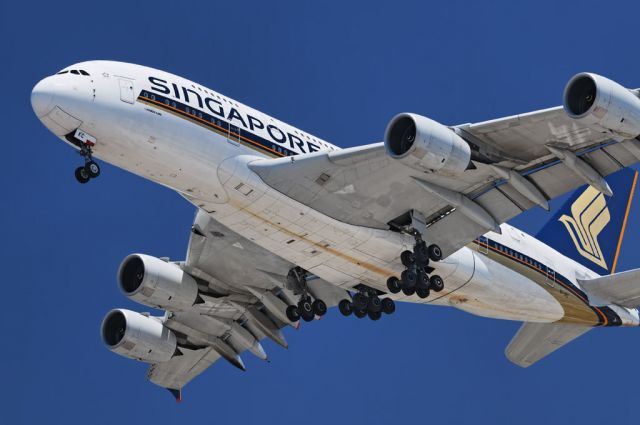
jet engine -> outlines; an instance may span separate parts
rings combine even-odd
[[[171,359],[176,352],[177,346],[177,340],[173,332],[162,324],[159,318],[145,316],[139,313],[123,309],[114,309],[107,314],[102,323],[101,330],[102,339],[109,349],[114,352],[126,357],[151,363],[165,362]]]
[[[119,269],[118,276],[119,286],[127,297],[148,306],[170,310],[182,310],[187,309],[194,305],[198,295],[198,286],[194,278],[185,272],[178,266],[144,254],[131,254],[124,259]]]
[[[563,105],[568,116],[587,125],[597,125],[628,138],[633,138],[640,135],[640,100],[635,93],[613,81],[599,75],[590,73],[579,73],[570,80],[564,90]]]
[[[428,118],[410,113],[403,113],[394,117],[388,125],[385,133],[384,142],[387,153],[393,158],[414,169],[424,172],[436,172],[444,174],[458,174],[466,170],[470,164],[471,152],[468,143],[449,128]]]

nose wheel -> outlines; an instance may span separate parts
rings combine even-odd
[[[75,173],[76,180],[80,183],[84,184],[95,178],[99,176],[101,171],[99,165],[92,158],[92,152],[91,147],[85,144],[81,148],[79,153],[84,159],[86,165],[76,168]]]

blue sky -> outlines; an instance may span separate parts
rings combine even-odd
[[[520,324],[478,318],[453,309],[400,305],[396,314],[378,322],[342,318],[336,311],[298,331],[287,330],[288,351],[266,341],[270,365],[245,354],[246,374],[221,361],[185,388],[185,401],[177,406],[168,393],[144,381],[146,366],[108,352],[98,337],[103,314],[115,306],[146,310],[122,297],[114,279],[119,262],[132,251],[183,259],[194,209],[173,192],[103,163],[101,178],[81,187],[72,174],[81,158],[39,124],[29,105],[30,90],[38,80],[70,64],[88,59],[111,59],[144,64],[185,76],[344,147],[380,141],[389,118],[401,111],[417,112],[447,124],[479,121],[560,104],[564,84],[576,72],[594,70],[629,86],[640,87],[637,53],[638,2],[582,1],[426,2],[175,2],[0,2],[0,73],[3,83],[0,115],[4,132],[0,175],[5,200],[0,207],[2,276],[0,423],[112,424],[117,421],[160,423],[274,423],[279,422],[375,424],[402,423],[613,423],[636,419],[639,390],[635,380],[640,333],[637,329],[596,329],[532,368],[523,370],[506,361],[502,351]],[[638,207],[635,201],[619,269],[640,267]],[[538,210],[519,217],[515,223],[534,233],[549,216]]]

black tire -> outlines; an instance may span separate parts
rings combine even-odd
[[[408,288],[404,287],[402,289],[403,294],[407,296],[410,296],[414,294],[415,292],[415,287]]]
[[[369,311],[367,314],[371,320],[376,321],[380,319],[382,314],[380,311],[376,312]]]
[[[318,316],[324,316],[327,312],[327,306],[325,302],[320,299],[316,299],[312,304],[313,312]]]
[[[75,177],[78,182],[82,184],[83,184],[87,183],[90,179],[89,175],[84,167],[78,167],[75,171]]]
[[[306,311],[302,313],[302,319],[307,322],[310,322],[314,320],[315,316],[313,312],[310,313]]]
[[[401,253],[400,258],[403,265],[408,268],[415,264],[415,258],[414,253],[408,250],[406,250]]]
[[[439,246],[434,244],[433,244],[428,247],[428,252],[429,258],[433,261],[440,261],[442,258],[442,252]]]
[[[420,286],[418,287],[416,287],[415,291],[418,296],[418,297],[423,298],[423,299],[428,297],[430,295],[430,291],[428,287]]]
[[[439,276],[438,275],[434,275],[430,277],[429,284],[430,288],[436,292],[441,292],[444,288],[444,283],[443,279]]]
[[[390,298],[386,298],[382,299],[382,312],[386,314],[391,314],[395,312],[395,302]]]
[[[288,319],[292,322],[296,322],[300,319],[300,315],[298,313],[298,307],[293,305],[291,305],[287,307],[286,311],[286,315]]]
[[[364,310],[354,310],[354,315],[358,318],[364,318],[367,314],[368,313]]]
[[[387,287],[389,291],[393,294],[398,294],[401,290],[401,283],[400,281],[397,277],[393,276],[387,279]]]
[[[415,287],[417,281],[417,277],[416,272],[417,271],[409,269],[404,271],[401,276],[402,278],[402,288],[411,288]]]
[[[305,313],[308,317],[308,315],[314,315],[312,304],[310,299],[307,298],[300,301],[298,304],[297,310],[299,314],[304,320],[305,317]]]
[[[353,302],[354,310],[366,310],[367,306],[369,302],[369,298],[363,293],[359,292],[355,294],[353,298]]]
[[[368,312],[380,312],[382,308],[382,306],[380,298],[376,296],[369,298],[369,302],[367,308]]]
[[[99,176],[100,174],[100,169],[99,165],[95,162],[94,161],[90,161],[86,163],[84,167],[86,171],[90,178],[95,178]]]
[[[339,310],[344,317],[348,316],[352,314],[354,310],[353,305],[351,301],[347,299],[343,299],[338,303]]]

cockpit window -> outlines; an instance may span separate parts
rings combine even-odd
[[[69,72],[68,70],[63,70],[65,71],[61,71],[56,74],[57,75],[65,74]]]
[[[82,75],[89,76],[90,74],[84,70],[80,70],[80,72]]]
[[[75,70],[71,70],[71,72],[70,70],[71,74],[78,75],[80,74],[79,71]]]

